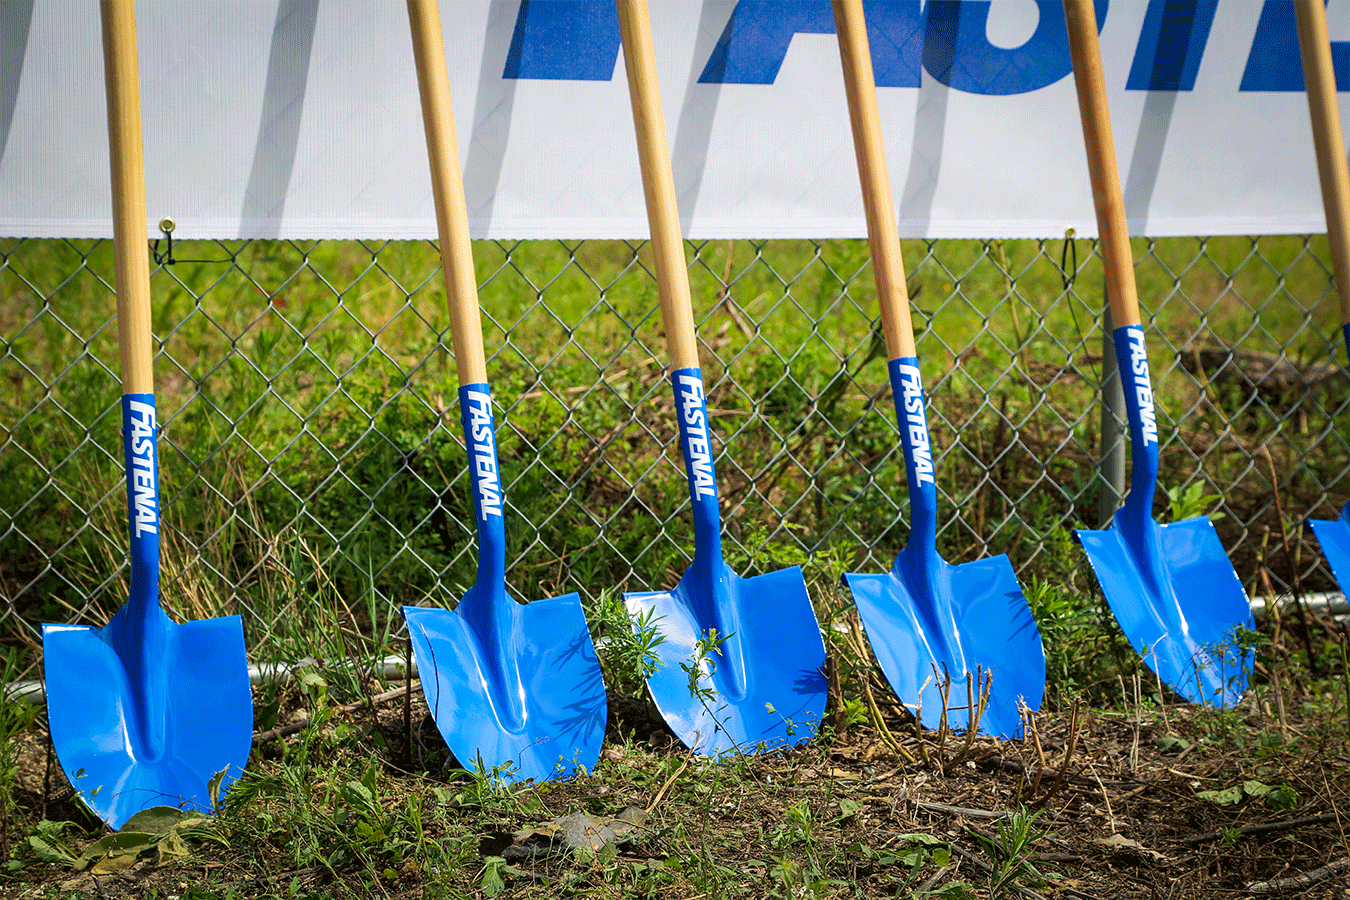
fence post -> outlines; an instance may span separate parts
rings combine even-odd
[[[1114,347],[1112,322],[1108,305],[1104,303],[1102,319],[1102,380],[1101,384],[1102,404],[1100,434],[1101,459],[1098,478],[1100,485],[1098,504],[1099,527],[1106,528],[1124,498],[1125,441],[1125,399]]]

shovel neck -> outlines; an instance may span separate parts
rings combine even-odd
[[[711,433],[701,370],[695,367],[672,370],[671,380],[674,393],[680,439],[695,527],[695,570],[712,572],[722,561],[719,511]]]
[[[459,392],[462,425],[468,456],[469,477],[478,539],[478,570],[473,597],[482,599],[489,606],[494,592],[504,594],[505,561],[504,496],[500,477],[490,387],[485,383],[461,385]]]
[[[900,430],[910,502],[911,527],[905,553],[932,563],[936,563],[936,499],[935,470],[926,416],[926,399],[916,356],[891,359],[888,366],[898,426]]]
[[[130,712],[131,726],[127,731],[137,759],[147,762],[159,761],[165,748],[164,694],[163,667],[169,623],[158,602],[161,521],[158,485],[159,456],[157,448],[158,426],[154,394],[130,393],[122,395],[122,426],[126,471],[131,574],[128,601],[103,631],[123,664],[134,698]]]
[[[1159,466],[1159,440],[1148,361],[1142,328],[1137,325],[1127,325],[1114,329],[1113,336],[1131,435],[1132,463],[1130,494],[1118,515],[1126,527],[1143,527],[1144,521],[1150,519]]]
[[[1343,338],[1345,344],[1347,356],[1347,361],[1350,362],[1350,323],[1347,323],[1342,326]]]
[[[130,617],[143,621],[159,609],[158,594],[160,551],[160,500],[158,486],[159,455],[157,449],[158,426],[154,394],[132,394],[122,395],[122,428],[126,476],[131,575],[127,612]]]

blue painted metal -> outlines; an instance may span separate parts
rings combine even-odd
[[[52,742],[66,776],[84,802],[114,830],[142,808],[165,805],[212,812],[211,782],[219,776],[219,797],[244,770],[251,745],[253,716],[242,625],[238,615],[174,624],[159,605],[159,516],[157,432],[154,395],[129,393],[121,398],[130,532],[131,581],[128,601],[104,627],[47,624],[43,626],[45,684]]]
[[[1243,646],[1240,631],[1255,628],[1247,597],[1211,522],[1204,516],[1160,526],[1151,516],[1159,463],[1158,436],[1143,333],[1138,325],[1118,326],[1113,333],[1131,433],[1132,460],[1131,487],[1126,502],[1104,530],[1079,529],[1075,531],[1123,633],[1159,678],[1188,701],[1227,708],[1241,700],[1254,659],[1251,649]]]
[[[945,707],[948,726],[962,730],[970,728],[972,702],[987,688],[988,702],[978,721],[978,732],[1006,737],[1020,736],[1023,727],[1019,704],[1038,710],[1043,698],[1046,678],[1045,658],[1039,631],[1007,557],[1002,555],[954,566],[942,559],[936,551],[936,488],[918,359],[900,356],[888,364],[903,449],[910,500],[911,527],[908,542],[887,574],[845,574],[874,653],[898,698],[928,727],[937,727]]]
[[[699,753],[711,756],[796,745],[815,736],[826,705],[825,648],[800,568],[792,567],[749,578],[739,577],[724,564],[712,446],[702,378],[698,367],[672,371],[679,430],[694,518],[696,554],[674,590],[624,594],[630,616],[653,623],[663,640],[656,648],[658,667],[647,683],[659,710],[679,739]]]
[[[596,652],[576,593],[519,604],[505,590],[505,500],[499,473],[489,385],[481,383],[460,386],[461,418],[468,451],[479,547],[477,580],[452,611],[432,608],[403,607],[426,700],[443,738],[463,767],[478,767],[507,781],[542,781],[569,775],[579,768],[592,768],[598,759],[607,720],[606,694]]]
[[[1342,508],[1340,517],[1335,520],[1307,520],[1306,524],[1316,537],[1322,549],[1323,554],[1343,593],[1350,597],[1350,502]]]
[[[1307,520],[1306,525],[1315,535],[1323,551],[1324,556],[1343,593],[1350,597],[1350,502],[1342,508],[1340,517],[1335,520]],[[1350,322],[1342,326],[1348,358],[1350,358]]]

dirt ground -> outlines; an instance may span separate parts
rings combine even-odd
[[[608,742],[598,767],[585,778],[469,802],[417,691],[406,713],[398,695],[369,709],[339,709],[326,729],[323,777],[336,781],[376,760],[380,802],[395,813],[416,795],[434,841],[465,848],[453,865],[434,866],[413,852],[383,868],[351,863],[297,865],[276,836],[257,832],[262,809],[284,809],[264,796],[227,809],[215,822],[228,844],[202,843],[188,856],[165,862],[149,856],[123,872],[95,876],[32,860],[22,839],[39,819],[80,821],[87,830],[66,832],[76,852],[102,833],[76,804],[39,728],[25,734],[19,781],[23,820],[6,829],[25,867],[0,876],[0,897],[636,896],[947,897],[1059,897],[1086,900],[1275,896],[1350,899],[1350,725],[1336,676],[1294,702],[1254,689],[1237,710],[1221,711],[1127,699],[1111,710],[1076,704],[1034,715],[1022,740],[999,741],[917,731],[902,715],[886,714],[891,740],[872,724],[859,724],[788,751],[719,762],[692,756],[677,743],[646,702],[622,697],[612,700]],[[599,854],[519,850],[559,817],[575,811],[610,822],[633,807],[640,823]],[[249,768],[265,782],[295,762],[295,741],[320,739],[303,732],[257,744]],[[497,885],[488,873],[516,848]],[[345,724],[357,735],[344,742],[332,734]]]

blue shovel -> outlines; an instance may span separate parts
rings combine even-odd
[[[1240,632],[1255,627],[1246,595],[1209,518],[1201,517],[1160,525],[1150,517],[1159,466],[1158,433],[1123,202],[1114,150],[1092,0],[1064,0],[1075,83],[1078,96],[1105,271],[1115,347],[1127,405],[1133,461],[1129,496],[1104,530],[1077,529],[1076,533],[1124,635],[1158,677],[1188,701],[1227,708],[1240,701],[1254,659]]]
[[[723,561],[713,446],[698,355],[691,299],[661,103],[646,0],[618,0],[619,17],[664,324],[672,365],[671,379],[695,529],[695,557],[674,590],[625,593],[626,609],[640,622],[652,622],[664,640],[656,648],[658,668],[647,682],[656,706],[680,740],[695,751],[712,756],[794,745],[814,737],[826,707],[825,648],[800,568],[793,567],[745,579],[732,572]]]
[[[122,412],[130,538],[130,588],[127,602],[104,627],[43,624],[45,685],[52,742],[64,772],[82,800],[114,830],[142,809],[165,805],[207,812],[243,770],[251,747],[253,715],[242,625],[238,615],[174,624],[159,605],[160,515],[156,411],[153,387],[149,273],[134,12],[132,0],[106,0],[101,5],[112,173],[118,327],[123,383]]]
[[[910,498],[911,526],[908,542],[887,574],[845,574],[873,651],[896,695],[928,728],[939,724],[944,714],[949,727],[968,730],[973,720],[978,731],[1007,738],[1022,734],[1021,706],[1038,709],[1045,693],[1046,663],[1039,631],[1007,557],[1002,555],[954,566],[941,559],[936,550],[936,498],[935,475],[905,277],[884,150],[862,0],[835,0],[833,7],[866,212],[871,253],[888,355],[890,382],[900,431]]]
[[[461,419],[467,448],[479,547],[477,580],[453,610],[402,607],[426,700],[443,738],[460,763],[508,781],[543,781],[594,766],[598,759],[608,716],[604,683],[578,593],[520,604],[507,594],[505,584],[505,500],[500,477],[464,191],[460,172],[441,25],[436,0],[409,0],[408,4],[458,376]]]
[[[1343,323],[1343,335],[1350,349],[1350,172],[1347,168],[1325,10],[1320,0],[1296,0],[1294,5],[1331,252]],[[1337,520],[1308,520],[1307,525],[1314,533],[1343,592],[1350,594],[1350,503],[1346,504]]]

